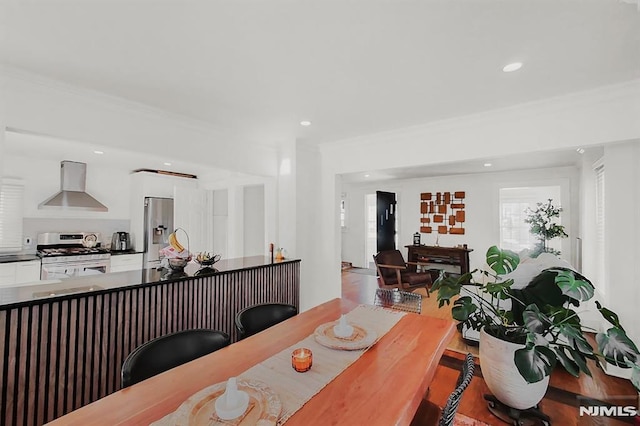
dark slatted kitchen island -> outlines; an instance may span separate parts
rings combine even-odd
[[[0,289],[0,328],[3,334],[0,340],[0,425],[40,425],[120,389],[120,374],[122,362],[135,347],[158,336],[187,329],[206,328],[221,330],[229,334],[233,342],[237,340],[234,324],[235,314],[245,307],[259,303],[276,302],[292,304],[299,307],[300,260],[271,261],[262,256],[225,260],[215,263],[215,270],[198,270],[190,264],[185,273],[169,273],[152,269],[74,278],[44,285],[6,288]]]

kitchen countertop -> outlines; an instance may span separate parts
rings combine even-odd
[[[18,262],[36,260],[40,260],[41,258],[37,254],[33,253],[34,254],[26,254],[4,255],[0,255],[0,264],[3,263]],[[125,255],[138,254],[143,254],[143,251],[129,250],[123,251],[110,251],[111,256]]]
[[[19,254],[17,255],[4,255],[0,256],[0,263],[19,262],[25,261],[40,260],[40,258],[35,254]]]
[[[110,251],[111,256],[126,255],[137,254],[141,254],[145,253],[141,251],[137,251],[132,249],[133,250],[115,251]]]
[[[301,261],[297,259],[289,259],[271,262],[270,258],[261,256],[219,260],[212,268],[201,269],[197,263],[190,262],[181,274],[164,269],[160,270],[150,269],[112,273],[70,278],[62,280],[48,280],[44,282],[29,283],[18,286],[0,288],[0,307],[52,298],[60,298],[90,292],[105,292],[117,288],[139,286],[166,282],[187,280],[200,277],[256,268],[270,265]]]

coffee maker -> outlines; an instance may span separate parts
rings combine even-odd
[[[128,232],[115,232],[112,237],[111,251],[126,251],[131,249],[130,236]]]

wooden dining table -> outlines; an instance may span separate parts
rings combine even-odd
[[[434,376],[437,365],[455,330],[453,321],[408,313],[374,345],[305,404],[286,422],[286,426],[318,424],[364,424],[409,425]],[[210,354],[121,390],[52,421],[50,425],[104,425],[132,425],[149,424],[173,412],[191,395],[213,384],[223,382],[274,355],[312,334],[319,325],[335,320],[358,305],[345,299],[334,299],[313,308],[257,334]]]

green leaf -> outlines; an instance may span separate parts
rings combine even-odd
[[[519,256],[514,252],[507,250],[501,250],[496,246],[492,246],[487,250],[486,257],[487,265],[499,275],[503,275],[511,272],[516,269],[520,261]]]
[[[638,350],[634,343],[629,338],[624,331],[618,328],[610,328],[605,335],[603,332],[596,335],[596,340],[599,349],[607,362],[622,368],[629,368],[631,364],[634,364],[640,360]]]
[[[566,354],[562,346],[558,346],[552,349],[555,352],[557,360],[559,360],[561,364],[565,369],[570,374],[575,377],[579,377],[580,370],[576,362],[569,358]]]
[[[581,353],[573,348],[567,348],[570,354],[572,359],[576,362],[581,371],[591,377],[592,375],[588,366],[586,362],[586,354]],[[595,358],[598,359],[600,358]]]
[[[574,310],[570,309],[561,306],[559,307],[550,307],[550,311],[549,314],[555,326],[559,327],[564,324],[568,324],[572,325],[577,328],[581,327],[580,319],[578,315]]]
[[[541,313],[537,305],[533,304],[529,304],[522,313],[523,317],[524,325],[529,332],[539,334],[543,333],[548,327],[550,321],[545,315]]]
[[[574,272],[565,270],[559,270],[555,278],[555,282],[561,290],[563,295],[582,301],[586,301],[592,298],[594,294],[594,286],[588,281],[580,279],[576,279]]]
[[[596,300],[596,305],[599,312],[600,312],[604,319],[614,326],[623,330],[624,330],[622,326],[620,325],[619,318],[617,314],[604,307],[597,301]]]
[[[452,317],[456,320],[464,322],[468,320],[470,315],[477,310],[477,306],[473,302],[472,298],[468,296],[464,296],[456,300],[452,308]]]
[[[449,303],[451,298],[460,294],[460,287],[443,286],[439,288],[437,295],[437,300],[442,303],[443,302]]]
[[[457,288],[461,288],[463,284],[469,282],[472,276],[472,273],[466,273],[459,277],[448,275],[444,275],[442,272],[440,275],[432,285],[431,291],[439,291],[443,287]]]
[[[510,297],[506,291],[510,289],[511,285],[512,285],[514,280],[510,279],[503,282],[487,283],[482,289],[483,292],[490,294],[502,300],[506,300]]]
[[[441,270],[439,275],[436,279],[432,284],[431,291],[437,291],[441,286],[447,277],[444,273],[445,272]]]
[[[570,324],[566,323],[559,326],[559,330],[562,336],[566,338],[570,346],[576,349],[581,353],[589,355],[593,353],[593,348],[588,342],[580,329],[575,327]]]
[[[514,360],[516,367],[523,378],[529,383],[535,383],[542,380],[551,373],[556,363],[556,357],[553,351],[547,347],[543,346],[536,346],[532,348],[523,348],[515,351]]]

